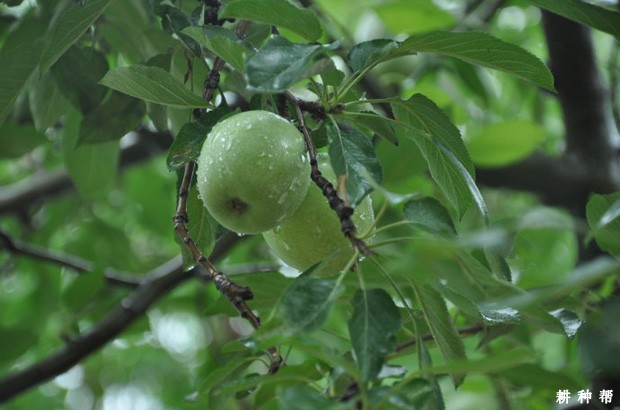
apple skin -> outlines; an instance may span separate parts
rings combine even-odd
[[[354,249],[341,230],[341,224],[337,216],[316,184],[312,183],[305,198],[295,213],[277,228],[263,233],[263,237],[274,254],[287,264],[302,271],[334,254],[330,260],[321,270],[326,273],[336,273],[343,269],[354,253]],[[359,233],[363,233],[372,227],[374,220],[374,215],[371,199],[367,195],[356,208],[352,219]],[[318,155],[320,173],[331,182],[335,180],[335,175],[330,165],[327,155]]]
[[[294,213],[306,195],[310,182],[310,166],[303,137],[296,127],[283,118],[271,112],[258,110],[240,113],[225,119],[214,126],[206,139],[197,162],[197,187],[201,198],[206,208],[219,223],[228,229],[241,234],[253,234],[269,230],[277,226]]]

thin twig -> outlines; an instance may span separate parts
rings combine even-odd
[[[33,246],[11,238],[7,233],[0,230],[0,247],[5,249],[11,254],[29,257],[72,269],[79,273],[90,272],[92,269],[92,264],[86,260],[73,256],[65,255],[58,253],[53,253],[46,249]]]
[[[227,297],[240,314],[244,318],[256,329],[261,325],[259,319],[245,302],[253,298],[253,294],[249,288],[236,284],[225,275],[206,257],[202,253],[190,235],[187,225],[189,221],[187,213],[187,199],[195,167],[194,162],[187,162],[178,195],[178,206],[173,218],[175,234],[182,240],[196,262],[204,267],[220,292]],[[220,73],[225,64],[224,60],[218,57],[214,62],[205,82],[203,96],[206,101],[210,101],[219,85]],[[249,22],[241,21],[236,29],[236,33],[239,37],[243,37],[249,26]],[[198,110],[197,115],[203,114],[204,110]]]
[[[4,248],[10,253],[14,255],[34,259],[68,268],[79,274],[86,273],[91,273],[95,271],[94,264],[90,261],[75,256],[57,252],[53,252],[42,247],[34,246],[12,238],[9,234],[0,230],[0,248]],[[108,284],[121,287],[132,288],[136,288],[141,283],[141,279],[137,278],[132,274],[108,268],[104,270],[104,276]]]
[[[331,208],[333,209],[341,222],[341,229],[343,233],[355,248],[359,250],[362,255],[370,255],[372,252],[365,242],[357,237],[357,231],[355,225],[351,219],[354,209],[346,204],[338,195],[336,190],[331,182],[324,178],[319,169],[316,153],[316,149],[314,145],[303,115],[299,101],[289,91],[284,94],[288,100],[295,108],[298,117],[300,128],[304,138],[310,158],[311,172],[311,178],[318,187],[322,190],[323,194],[327,199]]]

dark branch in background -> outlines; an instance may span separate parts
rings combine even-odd
[[[57,252],[52,252],[47,249],[35,246],[13,239],[6,233],[0,230],[0,249],[3,248],[13,255],[26,257],[39,260],[71,269],[79,274],[84,273],[94,273],[94,263],[78,257]],[[113,269],[106,269],[104,273],[105,279],[108,284],[115,286],[131,288],[136,288],[141,283],[141,279],[133,275]]]
[[[356,228],[351,218],[353,214],[354,209],[346,204],[338,195],[336,190],[332,183],[323,177],[318,167],[316,152],[310,133],[304,119],[303,113],[298,100],[290,93],[286,91],[285,95],[288,100],[295,108],[310,158],[311,172],[311,178],[317,186],[321,189],[323,194],[327,199],[330,206],[335,212],[341,223],[341,229],[343,233],[355,248],[363,255],[368,255],[372,253],[364,241],[358,238]]]
[[[83,259],[74,256],[62,255],[58,253],[52,253],[46,249],[33,246],[11,238],[8,234],[0,230],[0,248],[5,248],[10,254],[25,256],[65,267],[72,269],[79,273],[90,272],[92,267],[91,263]]]
[[[0,188],[0,215],[9,214],[22,214],[27,212],[29,208],[44,201],[75,189],[67,173],[63,168],[43,174],[39,174],[5,187]],[[172,143],[172,135],[168,132],[158,132],[140,128],[133,132],[129,137],[124,139],[127,143],[120,151],[120,165],[122,169],[142,162],[167,151]]]
[[[618,66],[618,61],[620,57],[620,45],[618,41],[612,43],[612,49],[610,53],[609,70],[609,75],[610,87],[609,91],[611,103],[611,107],[616,129],[620,130],[620,98],[619,77],[620,66]]]
[[[562,107],[567,147],[567,154],[576,156],[585,163],[591,173],[599,174],[617,182],[618,177],[616,161],[617,157],[611,143],[612,127],[613,122],[609,108],[608,94],[603,84],[603,80],[597,66],[590,29],[582,25],[548,12],[543,12],[543,26],[549,51],[551,69],[554,75],[559,101]]]
[[[46,358],[23,369],[0,379],[0,403],[5,402],[18,394],[67,371],[116,337],[136,319],[143,315],[155,302],[182,283],[193,277],[205,277],[207,274],[201,266],[197,266],[188,271],[183,271],[181,258],[177,257],[156,268],[147,274],[137,288],[114,309],[86,333],[70,340],[64,347]],[[210,256],[210,260],[218,260],[241,239],[233,234],[227,234],[218,239]]]
[[[562,207],[578,217],[583,217],[587,200],[591,192],[608,193],[618,190],[619,186],[615,182],[604,176],[591,173],[589,168],[575,157],[552,157],[539,153],[533,155],[518,163],[506,167],[490,169],[478,168],[476,172],[478,182],[489,187],[521,190],[536,194],[542,202],[552,206]]]
[[[477,171],[478,181],[483,185],[524,190],[536,193],[547,204],[564,207],[581,219],[585,213],[585,206],[591,193],[610,193],[620,189],[617,159],[617,154],[611,143],[613,121],[602,79],[596,64],[590,30],[579,24],[547,12],[543,12],[543,20],[550,58],[550,65],[554,75],[559,99],[562,109],[566,135],[567,151],[563,157],[553,158],[542,155],[535,155],[517,164],[499,169]]]

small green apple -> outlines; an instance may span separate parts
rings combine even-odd
[[[295,213],[277,228],[263,233],[263,237],[275,255],[289,265],[303,271],[334,254],[325,267],[325,271],[337,272],[343,268],[353,255],[354,251],[348,239],[343,235],[339,219],[318,187],[312,183],[304,200]],[[358,232],[364,232],[372,227],[374,220],[374,214],[370,198],[366,196],[356,208],[352,219],[356,226]],[[318,155],[319,168],[324,177],[331,181],[335,181],[335,175],[330,165],[327,155]]]
[[[197,188],[206,208],[221,225],[237,233],[249,234],[262,232],[274,228],[294,213],[306,195],[310,182],[310,166],[303,137],[294,125],[277,115],[267,111],[247,111],[225,119],[214,126],[206,139],[197,162]]]

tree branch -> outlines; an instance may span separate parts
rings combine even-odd
[[[38,174],[15,183],[9,186],[0,188],[0,215],[9,214],[16,214],[25,212],[32,206],[48,199],[73,190],[75,188],[65,169],[59,169],[43,174]],[[167,151],[172,142],[172,135],[168,132],[158,132],[140,128],[121,141],[126,143],[121,150],[120,157],[120,167],[124,168],[141,162]]]
[[[14,239],[6,233],[0,230],[0,248],[5,248],[10,254],[36,259],[71,269],[79,274],[84,273],[92,273],[94,270],[94,264],[90,261],[75,256],[49,250],[41,247],[31,245]],[[128,273],[109,268],[104,271],[104,275],[108,284],[121,287],[136,288],[140,284],[142,279],[136,277]]]
[[[210,278],[214,283],[219,292],[228,298],[231,303],[239,313],[245,319],[257,330],[260,325],[260,320],[249,307],[246,302],[254,297],[249,288],[237,284],[231,280],[216,267],[209,258],[203,254],[190,234],[187,225],[189,221],[187,211],[187,201],[190,188],[195,169],[195,163],[191,161],[186,164],[178,193],[177,209],[173,217],[173,229],[176,236],[181,239],[183,243],[191,254],[194,260],[205,268]],[[213,98],[215,90],[219,87],[220,72],[225,67],[225,62],[222,58],[217,57],[204,83],[203,99],[208,102]],[[243,38],[251,22],[245,20],[238,23],[235,33],[239,38]],[[275,354],[275,350],[271,350],[275,363],[279,363],[280,359]],[[194,111],[195,117],[200,115],[206,111],[204,109]]]
[[[519,163],[499,169],[488,170],[482,169],[477,170],[477,181],[484,185],[523,190],[535,193],[547,204],[566,208],[574,215],[582,218],[585,214],[585,206],[591,193],[608,193],[620,190],[620,175],[617,162],[617,153],[611,142],[613,131],[613,120],[607,93],[597,66],[590,31],[587,27],[548,12],[543,12],[543,23],[549,51],[551,69],[554,75],[559,101],[562,107],[567,149],[565,155],[560,158],[547,157],[541,154],[532,156]]]
[[[620,189],[619,185],[605,176],[591,172],[588,166],[573,156],[566,156],[557,158],[538,153],[532,155],[521,162],[500,168],[488,169],[480,168],[476,169],[477,183],[491,187],[527,191],[537,195],[541,201],[549,205],[563,207],[574,215],[581,217],[585,216],[585,205],[591,192],[608,193]]]
[[[9,375],[0,380],[0,403],[5,402],[22,392],[49,379],[65,372],[115,338],[123,331],[136,319],[141,316],[159,299],[188,279],[197,276],[205,276],[204,268],[197,266],[188,271],[183,270],[181,257],[176,257],[148,273],[142,283],[138,285],[133,293],[121,301],[119,305],[86,333],[70,340],[64,347],[42,360],[31,365],[24,369]],[[211,260],[219,260],[239,239],[234,235],[224,235],[217,242],[210,256]]]
[[[191,277],[191,273],[183,272],[181,258],[177,257],[152,271],[149,274],[150,279],[138,287],[130,296],[126,298],[102,320],[88,332],[71,340],[61,349],[44,359],[20,371],[14,373],[0,380],[0,403],[7,401],[19,393],[60,374],[65,372],[85,358],[115,338],[137,318],[141,316],[155,301],[185,280]]]
[[[549,12],[543,11],[543,26],[549,52],[550,66],[554,76],[559,99],[563,112],[567,150],[567,155],[574,155],[585,164],[589,173],[597,174],[612,181],[617,185],[619,179],[616,153],[611,143],[613,122],[607,92],[604,87],[603,80],[597,66],[590,29],[582,25]]]
[[[295,108],[301,130],[306,144],[310,159],[311,171],[311,179],[321,190],[333,211],[335,212],[341,223],[341,229],[346,238],[350,241],[351,245],[363,255],[368,255],[372,253],[364,241],[358,238],[356,228],[351,218],[355,210],[339,197],[335,188],[321,173],[318,167],[316,149],[314,145],[303,115],[299,102],[290,92],[286,92],[285,97]]]

